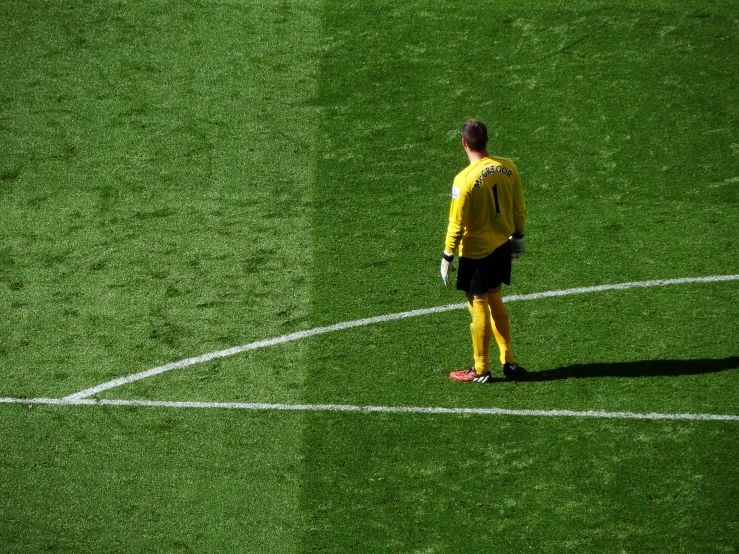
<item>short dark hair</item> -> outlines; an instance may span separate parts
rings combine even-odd
[[[480,120],[470,119],[462,125],[461,135],[470,149],[477,152],[481,152],[485,150],[488,140],[488,134],[486,126]]]

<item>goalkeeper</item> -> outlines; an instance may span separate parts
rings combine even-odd
[[[523,370],[514,359],[511,348],[510,320],[501,293],[502,283],[510,285],[512,259],[524,254],[524,232],[526,224],[526,208],[522,185],[516,166],[508,159],[490,156],[487,152],[488,133],[483,122],[471,119],[463,124],[461,134],[463,147],[471,163],[455,177],[443,258],[441,262],[441,275],[445,285],[449,284],[449,274],[454,271],[454,253],[459,248],[459,265],[455,288],[465,291],[469,310],[472,316],[471,331],[475,366],[450,373],[450,378],[458,381],[484,383],[490,379],[490,343],[494,335],[499,350],[503,373],[506,378],[521,377]]]

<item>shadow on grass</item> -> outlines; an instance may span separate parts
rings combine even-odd
[[[611,377],[631,378],[665,376],[693,375],[717,372],[739,368],[739,355],[721,359],[667,360],[582,364],[535,372],[526,372],[516,380],[525,381],[545,381],[575,378],[588,378]]]

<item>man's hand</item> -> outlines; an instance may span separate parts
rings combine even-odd
[[[511,258],[516,259],[522,257],[524,253],[524,233],[513,233],[509,240],[511,245]]]
[[[443,253],[443,257],[441,261],[441,267],[440,269],[442,278],[446,287],[449,283],[449,274],[455,272],[456,268],[454,264],[454,255],[446,252]]]

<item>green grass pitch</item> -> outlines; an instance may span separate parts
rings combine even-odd
[[[732,553],[739,551],[739,421],[532,416],[526,410],[739,416],[739,282],[695,282],[510,302],[514,349],[530,380],[465,386],[445,377],[471,361],[468,313],[458,309],[331,332],[194,364],[98,393],[99,400],[506,409],[517,414],[370,412],[43,404],[15,399],[58,399],[95,385],[183,359],[334,324],[462,302],[461,293],[443,288],[438,272],[452,178],[467,163],[457,133],[470,116],[489,123],[491,153],[513,158],[521,171],[529,209],[525,256],[516,262],[508,296],[630,282],[739,274],[739,4],[734,0],[423,2],[300,0],[115,0],[103,2],[0,0],[0,399],[0,531],[0,552],[137,553],[141,552]]]

